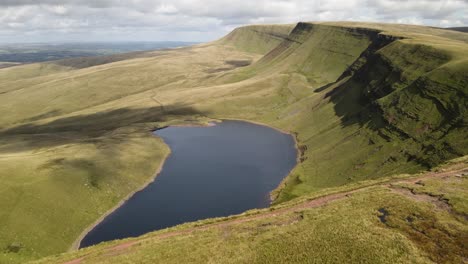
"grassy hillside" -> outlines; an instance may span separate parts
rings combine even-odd
[[[215,42],[217,44],[221,44],[233,46],[240,50],[253,53],[257,53],[262,55],[268,52],[274,48],[288,37],[291,31],[296,25],[259,25],[257,26],[246,26],[237,28],[229,34],[221,39]]]
[[[167,147],[149,133],[149,129],[172,123],[198,120],[204,122],[211,118],[234,118],[260,122],[289,131],[296,136],[301,151],[300,162],[274,193],[276,204],[323,192],[327,188],[346,188],[351,185],[403,173],[410,173],[434,167],[443,161],[468,154],[467,139],[468,47],[466,34],[440,29],[402,25],[357,23],[300,23],[296,25],[242,27],[218,41],[186,48],[97,58],[68,60],[0,69],[0,109],[4,115],[0,116],[0,178],[2,182],[0,208],[10,208],[0,212],[0,247],[5,249],[0,256],[0,262],[18,262],[65,251],[82,231],[125,197],[152,179],[154,172],[168,153]],[[374,218],[379,199],[368,201],[382,195],[398,204],[399,199],[378,188],[360,199],[367,202],[353,209],[344,204],[340,206],[360,226],[366,221],[353,217],[367,210]],[[393,246],[388,256],[401,262],[428,260],[412,242],[404,240],[397,251]],[[274,228],[265,237],[271,248],[262,248],[267,256],[278,258],[272,253],[286,246],[273,238],[285,231]],[[351,241],[371,241],[371,236],[359,238],[347,225],[341,229],[332,225],[329,230],[348,230]],[[291,238],[300,230],[316,230],[316,222],[308,222],[291,233]],[[389,245],[402,237],[390,231],[383,236]],[[240,250],[247,244],[232,240],[226,250]],[[360,256],[382,251],[375,245],[370,243]],[[323,237],[335,235],[330,241],[347,241],[342,235],[323,231]],[[296,246],[313,246],[308,237]],[[336,208],[324,214],[336,220]],[[459,231],[466,235],[466,222],[461,221]],[[208,237],[200,237],[209,245],[218,240]],[[325,257],[325,251],[317,251],[317,256]],[[404,260],[406,252],[415,258]],[[253,258],[256,248],[249,244]],[[212,255],[201,248],[200,254]],[[375,227],[366,225],[361,230]]]
[[[447,159],[466,154],[466,117],[467,75],[462,73],[467,65],[467,45],[463,36],[448,35],[451,39],[439,37],[446,36],[446,32],[417,27],[382,25],[386,31],[378,30],[379,24],[368,28],[361,28],[351,24],[348,28],[340,24],[325,25],[299,23],[289,37],[255,64],[223,77],[229,81],[246,79],[251,87],[263,87],[277,82],[279,86],[266,101],[264,111],[260,113],[258,101],[255,107],[258,111],[247,119],[259,119],[297,133],[299,141],[303,146],[302,162],[287,180],[278,201],[287,200],[321,188],[339,185],[370,178],[404,172],[412,172],[433,166]],[[229,108],[229,115],[238,116],[239,101],[237,97],[223,104]],[[395,34],[389,30],[399,30],[403,27],[408,30]],[[422,34],[432,33],[432,39]],[[277,104],[272,108],[270,103],[276,100]],[[246,106],[251,98],[246,98]]]
[[[25,260],[67,250],[73,241],[83,230],[86,225],[93,222],[128,194],[143,185],[148,179],[148,175],[152,175],[168,153],[167,147],[158,139],[144,133],[123,131],[117,131],[95,139],[71,133],[63,133],[55,135],[44,135],[5,137],[0,138],[2,146],[0,160],[2,167],[0,171],[2,185],[0,191],[2,193],[0,219],[2,223],[0,227],[2,250],[0,262],[4,263],[21,262]],[[161,153],[151,152],[154,148],[159,149]],[[17,246],[16,250],[10,249]]]
[[[468,27],[453,27],[451,28],[446,28],[449,30],[453,30],[455,31],[466,32],[464,33],[468,32]]]
[[[300,200],[263,210],[250,211],[240,216],[201,221],[147,234],[142,237],[110,242],[75,252],[43,259],[35,263],[100,263],[178,263],[182,262],[195,263],[462,263],[468,254],[466,221],[464,217],[468,213],[466,203],[468,186],[466,158],[440,168],[438,173],[429,173],[417,175],[400,175],[393,180],[385,179],[363,182],[346,187],[335,188],[320,192],[313,196],[305,196]],[[458,172],[464,167],[464,172]]]

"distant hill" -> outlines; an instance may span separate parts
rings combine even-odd
[[[468,27],[450,27],[452,28],[447,28],[447,29],[456,31],[463,32],[467,33],[468,31]]]
[[[191,42],[163,41],[161,42],[115,42],[81,43],[33,44],[6,44],[0,45],[0,61],[6,62],[25,63],[43,62],[70,58],[87,57],[103,55],[107,55],[137,51],[153,50],[193,45],[195,43]]]

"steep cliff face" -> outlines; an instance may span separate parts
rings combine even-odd
[[[335,81],[371,44],[375,38],[379,35],[379,31],[311,24],[309,23],[298,23],[297,25],[288,37],[274,49],[264,56],[255,66],[259,69],[269,72],[273,69],[280,69],[286,72],[296,72],[305,76],[313,87],[317,88]]]
[[[429,64],[416,67],[420,71],[409,77],[404,76],[404,67],[401,71],[404,81],[385,97],[377,99],[377,103],[390,130],[397,130],[406,135],[409,139],[419,143],[421,148],[409,153],[428,167],[436,165],[447,159],[466,154],[467,150],[467,99],[468,75],[466,74],[468,67],[467,62],[456,65],[447,65],[449,57],[420,48],[418,52],[407,51],[398,54],[402,57],[408,57],[412,55]],[[413,62],[411,66],[418,65]]]
[[[402,152],[410,160],[415,159],[420,163],[428,167],[434,166],[447,159],[466,154],[467,145],[463,135],[466,131],[467,74],[463,74],[464,62],[460,62],[453,65],[448,64],[451,60],[450,54],[426,45],[408,43],[402,39],[369,54],[364,64],[353,72],[347,72],[352,77],[349,81],[336,89],[349,90],[358,90],[360,95],[356,102],[362,107],[358,122],[364,124],[372,119],[372,125],[379,134],[389,142],[395,142],[402,141]],[[358,113],[343,113],[349,120]],[[362,115],[365,111],[369,115]]]

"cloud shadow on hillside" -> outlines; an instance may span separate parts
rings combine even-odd
[[[6,137],[20,137],[24,141],[29,141],[38,140],[44,141],[39,144],[49,146],[46,142],[51,141],[50,144],[57,145],[65,140],[54,140],[54,137],[58,138],[62,135],[71,135],[68,143],[73,142],[73,137],[78,141],[80,137],[87,138],[99,137],[115,129],[141,123],[158,122],[167,121],[171,119],[191,119],[196,115],[206,115],[206,112],[202,112],[190,106],[179,104],[159,106],[145,108],[123,108],[86,115],[80,115],[61,118],[45,124],[30,123],[21,125],[0,131],[0,136]]]

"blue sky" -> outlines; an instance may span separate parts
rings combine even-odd
[[[75,41],[158,41],[168,40],[189,41],[209,41],[220,37],[236,27],[248,24],[283,23],[293,23],[301,21],[366,21],[415,24],[443,27],[468,26],[468,0],[343,0],[266,0],[249,1],[199,0],[174,0],[170,1],[148,0],[0,0],[0,42],[52,42]]]

